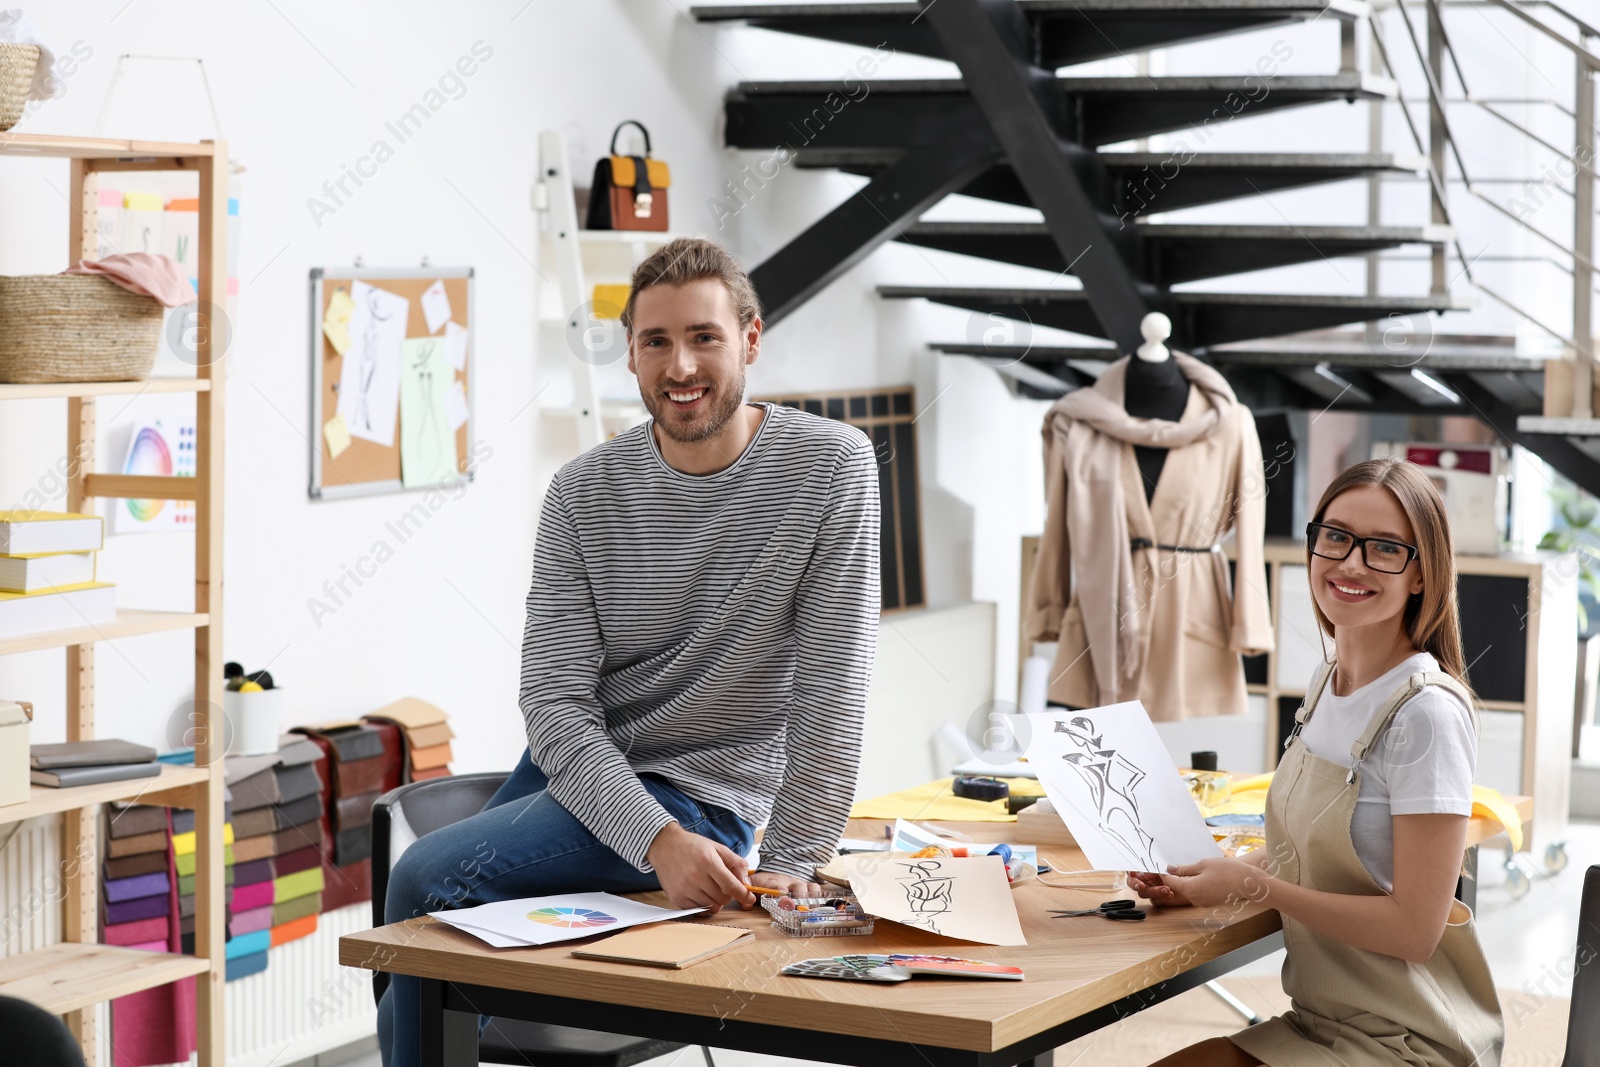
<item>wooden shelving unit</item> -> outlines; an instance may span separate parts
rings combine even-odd
[[[0,655],[57,647],[66,648],[67,738],[80,741],[94,737],[95,647],[98,641],[187,628],[194,630],[195,766],[164,766],[158,777],[68,789],[33,788],[27,803],[0,808],[0,823],[64,812],[62,855],[89,859],[64,866],[62,943],[0,960],[0,994],[23,998],[64,1017],[91,1065],[99,1052],[91,1012],[101,1002],[192,976],[197,978],[197,1038],[199,1067],[224,1067],[224,892],[221,629],[224,353],[214,348],[221,331],[197,330],[196,375],[129,382],[0,384],[0,400],[66,398],[66,454],[85,457],[69,483],[66,511],[94,512],[97,498],[179,498],[195,500],[194,605],[190,613],[121,609],[113,623],[0,639]],[[191,808],[196,812],[196,954],[192,956],[140,951],[98,944],[98,871],[96,820],[99,806],[115,799]],[[69,169],[69,261],[97,257],[97,179],[101,172],[194,171],[199,182],[198,308],[225,307],[228,160],[225,141],[191,144],[20,134],[0,134],[0,157],[65,159]],[[196,473],[193,479],[131,477],[94,472],[96,397],[193,392],[196,406]]]

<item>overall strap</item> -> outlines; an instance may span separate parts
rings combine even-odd
[[[1388,697],[1375,713],[1358,739],[1352,744],[1351,753],[1353,762],[1346,780],[1347,784],[1353,782],[1357,767],[1368,755],[1401,706],[1430,686],[1442,688],[1452,693],[1467,709],[1475,731],[1478,725],[1477,711],[1471,696],[1456,679],[1442,671],[1415,672]]]
[[[1300,732],[1313,713],[1314,709],[1332,674],[1335,664],[1324,660],[1313,680],[1295,715],[1295,724],[1288,737],[1284,739],[1283,747],[1285,751]]]

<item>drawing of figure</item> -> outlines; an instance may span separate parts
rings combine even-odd
[[[934,933],[941,933],[936,921],[938,916],[949,913],[953,909],[952,890],[952,877],[942,874],[942,866],[938,860],[925,860],[920,862],[902,864],[911,874],[897,879],[905,889],[907,905],[913,917],[905,921],[906,925],[921,926]]]
[[[1093,721],[1085,716],[1075,716],[1066,722],[1056,720],[1054,732],[1066,734],[1080,751],[1067,753],[1062,758],[1072,766],[1088,787],[1098,818],[1098,827],[1104,835],[1122,846],[1129,855],[1136,858],[1139,870],[1157,870],[1152,852],[1153,838],[1142,828],[1135,791],[1147,774],[1113,748],[1105,747]]]
[[[362,340],[361,353],[357,382],[359,390],[354,409],[356,422],[364,431],[371,432],[376,430],[371,409],[370,394],[377,369],[377,351],[380,332],[379,323],[390,319],[391,311],[384,306],[382,290],[370,289],[366,294],[369,315]]]

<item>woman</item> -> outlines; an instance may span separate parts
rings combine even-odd
[[[1265,848],[1240,858],[1219,858],[1128,877],[1131,887],[1154,904],[1215,907],[1243,897],[1269,904],[1282,916],[1287,957],[1282,978],[1292,1010],[1236,1034],[1193,1045],[1160,1061],[1157,1067],[1436,1064],[1498,1065],[1504,1032],[1494,987],[1467,908],[1453,898],[1465,847],[1476,755],[1476,719],[1461,650],[1451,538],[1442,500],[1426,476],[1411,463],[1387,459],[1362,462],[1343,471],[1323,494],[1308,530],[1309,577],[1318,625],[1333,641],[1333,656],[1313,677],[1268,794]]]

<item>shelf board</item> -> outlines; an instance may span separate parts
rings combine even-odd
[[[0,995],[26,1000],[57,1016],[209,971],[208,959],[106,945],[66,942],[0,960]]]
[[[87,626],[0,638],[0,655],[5,655],[51,648],[90,644],[100,641],[173,630],[191,629],[207,625],[209,618],[206,613],[152,611],[131,609],[118,609],[115,621],[95,626]]]
[[[142,380],[109,382],[19,383],[0,383],[0,399],[65,398],[116,395],[197,392],[210,391],[211,379],[179,377],[154,377]]]
[[[188,157],[213,155],[213,145],[207,144],[151,141],[20,133],[2,133],[0,137],[0,156],[97,159],[126,159],[152,157]]]
[[[579,229],[578,234],[580,242],[601,245],[613,244],[630,245],[636,243],[663,245],[685,235],[678,232],[614,230],[610,231]]]
[[[83,808],[118,800],[148,800],[149,795],[207,781],[208,770],[202,767],[163,764],[159,776],[64,788],[30,786],[30,798],[23,803],[0,806],[0,825],[17,822],[38,816]]]

